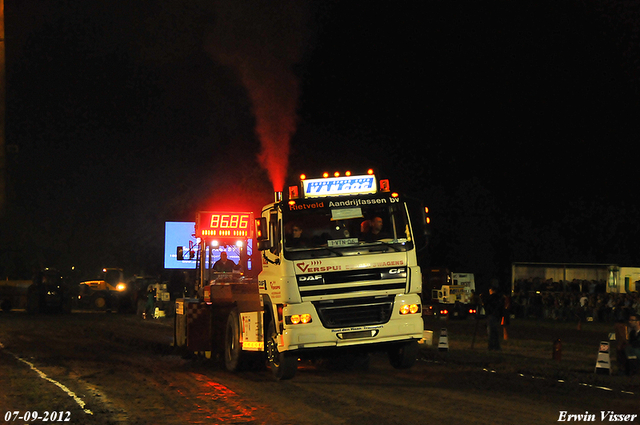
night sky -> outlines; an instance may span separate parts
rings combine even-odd
[[[511,261],[588,262],[640,265],[637,181],[638,100],[640,93],[640,7],[634,2],[595,1],[533,2],[456,2],[242,1],[114,1],[110,2],[5,0],[9,212],[3,226],[0,276],[19,277],[38,267],[78,268],[88,278],[104,266],[123,267],[127,273],[161,273],[164,221],[191,221],[198,209],[244,208],[256,211],[272,198],[273,187],[302,173],[375,167],[397,190],[419,198],[431,207],[433,237],[423,266],[447,266],[455,271],[474,272],[486,280],[495,276],[506,279]]]

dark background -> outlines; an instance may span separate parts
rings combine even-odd
[[[2,226],[0,277],[25,277],[38,267],[77,268],[81,277],[92,277],[103,267],[123,267],[127,273],[162,273],[164,221],[192,221],[198,209],[218,209],[221,204],[256,211],[273,197],[256,125],[262,117],[290,118],[290,147],[280,139],[270,151],[292,179],[300,173],[375,168],[395,189],[421,199],[431,208],[432,240],[421,264],[477,273],[481,284],[494,277],[507,281],[511,261],[586,262],[640,265],[637,181],[640,7],[635,2],[593,1],[533,2],[358,2],[338,1],[256,2],[169,1],[113,2],[5,0],[9,209]]]

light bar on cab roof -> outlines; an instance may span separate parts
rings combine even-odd
[[[309,198],[331,196],[339,196],[361,194],[375,194],[377,191],[377,183],[375,175],[350,176],[316,179],[307,179],[302,181],[303,187],[304,197]]]

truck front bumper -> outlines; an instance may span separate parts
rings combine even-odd
[[[285,324],[285,328],[278,342],[279,351],[286,351],[313,348],[348,347],[369,344],[373,345],[422,339],[423,335],[424,324],[421,312],[413,314],[400,314],[400,307],[405,304],[420,304],[420,297],[415,294],[404,294],[396,297],[394,308],[389,321],[383,324],[377,324],[340,328],[325,328],[311,303],[304,303],[286,306],[284,316],[298,314],[311,314],[312,318],[311,323],[292,325]]]

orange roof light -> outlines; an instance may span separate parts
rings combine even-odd
[[[367,173],[370,175],[373,175],[374,174],[374,170],[372,169],[368,169]]]
[[[340,172],[336,171],[335,173],[334,171],[334,177],[338,177],[340,176]]]
[[[306,180],[306,176],[305,174],[301,174],[299,178],[301,179],[299,180]]]
[[[345,176],[349,177],[350,175],[351,177],[351,172],[350,171],[346,171],[345,174]]]
[[[329,177],[329,173],[328,172],[324,172],[323,175],[324,178],[328,178]]]

